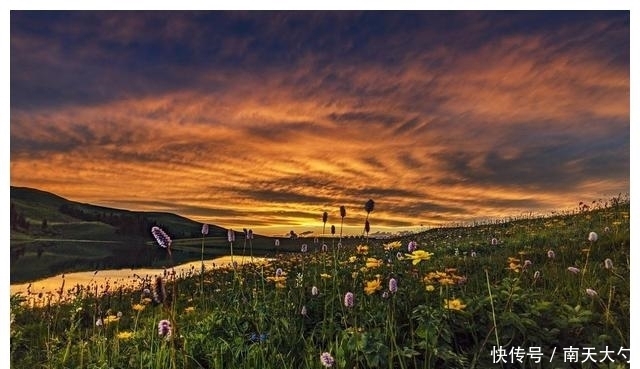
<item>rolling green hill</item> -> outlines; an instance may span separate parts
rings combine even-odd
[[[22,213],[30,224],[30,230],[36,234],[32,227],[41,228],[42,220],[46,219],[48,224],[66,224],[86,221],[92,218],[103,223],[115,223],[108,220],[119,217],[136,218],[144,218],[151,222],[155,221],[159,225],[164,225],[170,229],[170,235],[176,237],[188,237],[200,235],[201,223],[171,213],[151,212],[138,212],[99,206],[67,200],[54,194],[36,189],[12,186],[10,192],[11,203],[19,213]],[[210,226],[210,232],[226,236],[226,230],[216,226]],[[111,240],[112,235],[97,234],[91,239],[102,240]],[[72,228],[66,238],[76,238]],[[83,216],[79,216],[73,212],[85,214]]]
[[[10,191],[11,213],[11,283],[24,282],[65,272],[113,268],[127,268],[167,266],[200,259],[202,246],[201,223],[175,214],[158,212],[139,212],[105,207],[72,201],[48,192],[30,188],[11,186]],[[210,225],[208,234],[204,241],[205,258],[226,255],[230,252],[226,228]],[[243,233],[238,232],[236,236],[236,252],[249,254],[252,250],[255,255],[264,255],[275,252],[273,238],[256,235],[251,244],[245,245]],[[150,232],[153,225],[160,226],[172,239],[172,256],[157,246]],[[281,240],[280,250],[284,251],[298,249],[292,240]]]

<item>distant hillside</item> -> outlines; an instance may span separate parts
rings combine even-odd
[[[10,275],[11,283],[29,281],[65,272],[120,268],[163,267],[198,260],[202,257],[202,224],[176,214],[157,212],[139,212],[93,205],[69,200],[51,193],[31,188],[17,187],[10,187],[11,225],[10,245],[11,251]],[[294,240],[283,239],[276,251],[273,238],[256,235],[250,243],[245,241],[242,232],[237,232],[235,254],[269,255],[277,252],[298,250],[300,245]],[[230,254],[227,229],[214,225],[209,225],[209,232],[204,241],[205,259]],[[165,249],[159,248],[149,231],[154,224],[160,227],[173,239],[171,256]]]
[[[112,240],[112,236],[123,235],[138,237],[147,237],[150,228],[149,224],[161,225],[173,238],[188,238],[200,236],[202,224],[176,214],[156,212],[138,212],[126,210],[93,205],[69,200],[51,193],[31,188],[19,187],[12,187],[10,189],[10,199],[12,207],[12,213],[21,214],[29,224],[29,229],[31,233],[35,232],[34,228],[42,228],[42,223],[46,220],[47,225],[57,225],[84,222],[98,222],[113,227],[114,234],[104,234],[99,232],[94,235],[85,235],[89,240]],[[210,224],[210,235],[226,236],[226,229]],[[78,238],[73,235],[66,234],[65,237]],[[15,231],[21,231],[15,227],[11,227]],[[140,229],[132,229],[135,225]]]

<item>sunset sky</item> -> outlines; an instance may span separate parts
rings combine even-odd
[[[322,211],[330,213],[328,225],[340,225],[339,206],[346,206],[345,231],[360,235],[365,217],[364,204],[370,197],[377,203],[370,217],[372,232],[386,232],[507,217],[576,209],[579,202],[605,201],[630,189],[630,11],[510,12],[463,11],[355,12],[157,12],[11,12],[10,22],[10,185],[34,187],[77,201],[125,209],[173,212],[200,221],[274,236],[288,230],[322,232]]]

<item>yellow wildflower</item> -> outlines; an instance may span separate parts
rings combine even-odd
[[[145,309],[145,305],[141,304],[134,304],[132,307],[133,310],[136,311],[143,311]]]
[[[352,278],[355,279],[357,278],[358,274],[359,273],[355,271],[353,272],[352,273]]]
[[[385,244],[383,244],[385,252],[386,251],[388,251],[398,249],[401,247],[401,242],[399,241],[395,241]]]
[[[190,313],[195,311],[195,308],[192,306],[187,307],[185,309],[185,313]]]
[[[329,274],[323,273],[319,275],[321,276],[320,277],[325,279],[329,279],[333,277]]]
[[[121,331],[123,332],[119,332],[116,337],[119,339],[125,340],[129,339],[133,337],[133,332],[127,331]]]
[[[109,315],[103,319],[104,324],[106,324],[119,321],[120,318],[115,315]]]
[[[427,286],[432,284],[449,285],[454,285],[458,283],[463,283],[467,281],[465,276],[456,275],[454,272],[457,270],[454,268],[445,268],[445,272],[436,271],[434,272],[429,272],[423,279],[423,281]]]
[[[514,262],[510,263],[509,264],[508,269],[509,269],[517,273],[519,272],[521,267],[518,263],[512,263]]]
[[[429,260],[433,254],[428,252],[424,250],[417,250],[410,254],[405,254],[405,256],[411,259],[412,259],[412,264],[415,265],[419,263],[423,260]]]
[[[367,245],[359,245],[356,247],[356,251],[358,254],[362,254],[364,255],[368,254],[368,249],[369,249]]]
[[[429,284],[427,285],[426,286],[426,291],[431,292],[435,290],[435,287],[433,285]]]
[[[348,261],[352,263],[353,263],[357,260],[356,256],[352,256],[350,257],[349,257]]]
[[[445,299],[444,302],[445,308],[452,310],[459,310],[457,311],[463,310],[466,306],[466,305],[461,303],[463,302],[459,299],[455,299],[449,300]]]
[[[441,278],[440,280],[439,278],[439,283],[442,285],[453,285],[456,283],[450,278]]]
[[[521,269],[520,260],[519,258],[512,257],[508,257],[507,264],[508,262],[508,269],[517,273],[519,273]]]
[[[144,298],[140,301],[144,304],[147,305],[151,303],[152,301],[152,299],[147,297],[145,298]]]
[[[283,283],[286,281],[286,277],[284,276],[270,276],[266,278],[269,282],[270,281],[277,283]]]
[[[376,268],[382,266],[383,264],[382,260],[381,260],[374,258],[367,258],[366,265],[367,268]]]
[[[381,280],[379,279],[375,279],[377,280],[367,281],[366,280],[364,290],[367,295],[370,295],[381,289]]]

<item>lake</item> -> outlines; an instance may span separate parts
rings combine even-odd
[[[178,277],[183,276],[198,274],[201,267],[201,261],[194,261],[172,267],[155,269],[150,268],[130,269],[120,269],[65,273],[39,280],[34,282],[10,285],[10,295],[20,293],[25,296],[29,296],[27,303],[32,305],[39,301],[45,304],[47,296],[54,302],[61,298],[66,299],[66,293],[76,285],[87,286],[95,286],[98,292],[103,292],[107,284],[112,290],[122,286],[137,286],[143,277],[152,280],[157,276],[161,276],[173,269]],[[217,258],[204,260],[205,270],[222,267],[231,266],[231,256],[226,256]],[[251,262],[251,258],[247,256],[234,256],[233,260],[239,264]],[[253,257],[253,263],[267,263],[273,259]],[[58,295],[62,287],[62,295]]]

